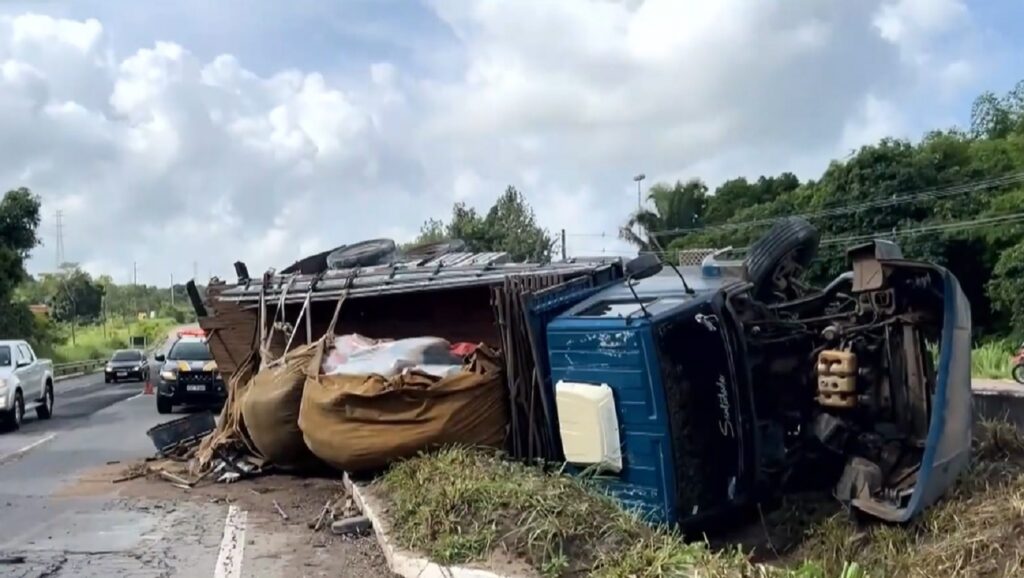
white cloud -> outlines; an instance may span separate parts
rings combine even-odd
[[[484,210],[508,183],[519,186],[551,232],[606,233],[606,237],[571,236],[569,245],[587,253],[622,250],[614,231],[636,204],[631,175],[645,171],[651,180],[702,176],[713,182],[735,175],[798,169],[808,178],[829,159],[851,147],[913,125],[900,115],[899,95],[934,81],[967,88],[973,82],[971,58],[931,51],[931,39],[955,34],[963,14],[956,0],[847,1],[793,0],[786,2],[663,0],[623,2],[577,0],[497,2],[439,1],[431,5],[461,47],[461,73],[434,78],[383,55],[358,64],[345,76],[296,68],[265,72],[229,53],[202,59],[174,39],[174,30],[160,30],[160,41],[126,54],[112,54],[107,30],[115,24],[32,15],[0,18],[0,177],[11,186],[28,185],[43,196],[48,217],[56,207],[65,211],[67,257],[119,275],[138,260],[142,279],[163,282],[169,272],[184,279],[198,260],[200,271],[227,272],[235,259],[246,260],[254,272],[336,244],[385,235],[412,236],[426,217],[447,217],[453,200],[464,200]],[[908,75],[907,46],[936,58],[938,76]],[[51,250],[41,249],[32,267],[47,268]]]

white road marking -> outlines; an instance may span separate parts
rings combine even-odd
[[[126,399],[123,401],[130,401],[146,395],[145,392],[140,392],[142,393],[137,394]]]
[[[224,528],[224,532],[214,573],[214,578],[239,578],[241,574],[245,542],[245,531],[247,516],[247,512],[232,504],[228,510]]]
[[[0,464],[3,464],[20,456],[45,443],[49,442],[57,436],[57,433],[52,433],[20,449],[2,456],[0,456]]]

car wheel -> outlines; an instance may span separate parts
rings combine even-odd
[[[44,393],[43,404],[36,408],[37,417],[40,419],[51,419],[54,403],[54,395],[52,385],[53,384],[47,383]]]
[[[159,414],[168,414],[172,413],[173,409],[173,404],[171,400],[158,395],[156,401],[157,406],[157,410]]]
[[[820,239],[820,235],[817,229],[803,218],[797,217],[789,217],[777,221],[767,233],[751,245],[745,263],[748,279],[753,285],[753,293],[759,299],[766,302],[772,302],[794,298],[798,296],[797,288],[793,282],[798,279],[816,255]]]
[[[106,377],[104,379],[107,384],[111,383],[111,379],[112,378],[104,376]]]
[[[17,391],[15,394],[12,407],[3,416],[4,428],[12,431],[19,429],[23,421],[24,415],[24,400],[21,391]]]
[[[1012,376],[1017,383],[1024,384],[1024,365],[1015,365],[1012,370]]]

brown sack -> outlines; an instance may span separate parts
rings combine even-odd
[[[315,459],[306,446],[298,424],[300,407],[302,399],[306,367],[316,352],[318,343],[290,350],[284,357],[258,372],[252,379],[242,400],[242,413],[243,421],[254,446],[269,463],[286,467],[299,467],[311,464]]]
[[[320,375],[321,361],[330,340],[321,341],[307,369],[307,377],[299,417],[299,424],[308,447],[317,457],[339,469],[354,471],[380,468],[395,460],[413,456],[420,451],[445,444],[481,445],[502,447],[508,422],[506,397],[501,366],[496,353],[482,346],[458,374],[444,378],[420,374],[401,375],[388,379],[378,375],[356,376]]]

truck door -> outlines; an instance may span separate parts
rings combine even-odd
[[[42,377],[41,373],[43,369],[41,365],[37,363],[33,351],[25,344],[19,344],[18,348],[20,359],[18,371],[18,375],[24,392],[24,397],[26,404],[30,403],[42,397]]]

